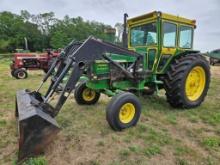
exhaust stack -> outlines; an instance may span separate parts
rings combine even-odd
[[[126,48],[128,47],[128,43],[127,30],[127,19],[128,15],[126,12],[124,15],[124,22],[123,26],[124,24],[122,39],[123,43],[123,47]]]

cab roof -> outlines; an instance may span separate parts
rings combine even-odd
[[[139,22],[150,20],[153,20],[157,18],[158,17],[162,18],[162,19],[175,22],[189,25],[196,27],[196,21],[194,20],[189,19],[178,16],[173,15],[165,13],[163,13],[159,11],[155,11],[142,15],[132,18],[128,19],[128,24],[130,25],[135,24]]]

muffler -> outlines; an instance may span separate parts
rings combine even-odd
[[[57,133],[58,133],[60,129],[56,121],[53,117],[47,113],[46,112],[45,106],[39,106],[43,100],[41,100],[40,96],[32,93],[27,90],[21,90],[16,92],[16,109],[15,114],[17,118],[18,123],[19,143],[18,162],[20,162],[24,160],[29,157],[35,156],[43,153],[46,145],[50,143],[54,138]]]

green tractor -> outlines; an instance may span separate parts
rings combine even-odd
[[[74,93],[76,102],[81,105],[94,105],[99,99],[101,93],[106,95],[112,97],[106,109],[106,118],[110,126],[115,130],[119,131],[136,125],[140,117],[141,111],[141,103],[137,97],[146,94],[153,94],[161,89],[165,89],[168,103],[173,107],[184,109],[197,107],[203,102],[209,88],[210,76],[210,71],[209,64],[199,51],[193,50],[193,37],[195,26],[195,21],[155,11],[154,12],[133,18],[127,20],[127,14],[124,15],[123,47],[118,46],[101,40],[90,37],[83,42],[71,42],[56,60],[53,64],[36,91],[22,90],[17,92],[16,112],[19,122],[20,139],[19,144],[19,161],[29,156],[37,154],[44,149],[46,144],[50,142],[59,129],[58,125],[54,119],[73,90],[75,89]],[[55,106],[50,105],[50,101],[59,85],[67,74],[69,75],[66,83]],[[59,67],[56,72],[52,77],[50,86],[44,96],[39,91],[44,83],[53,71],[55,67]]]

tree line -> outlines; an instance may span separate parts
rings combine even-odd
[[[91,35],[104,40],[115,41],[114,35],[112,32],[112,27],[103,23],[98,22],[94,21],[86,21],[81,17],[72,18],[67,15],[62,19],[56,18],[54,13],[52,12],[36,14],[32,14],[25,10],[21,10],[20,14],[16,14],[6,11],[0,13],[0,53],[7,52],[13,52],[17,49],[25,49],[25,44],[24,40],[26,37],[28,44],[28,49],[31,51],[41,51],[44,49],[51,48],[55,49],[62,48],[70,42],[70,41],[75,40],[80,41],[85,39]],[[109,29],[111,33],[108,33]]]

